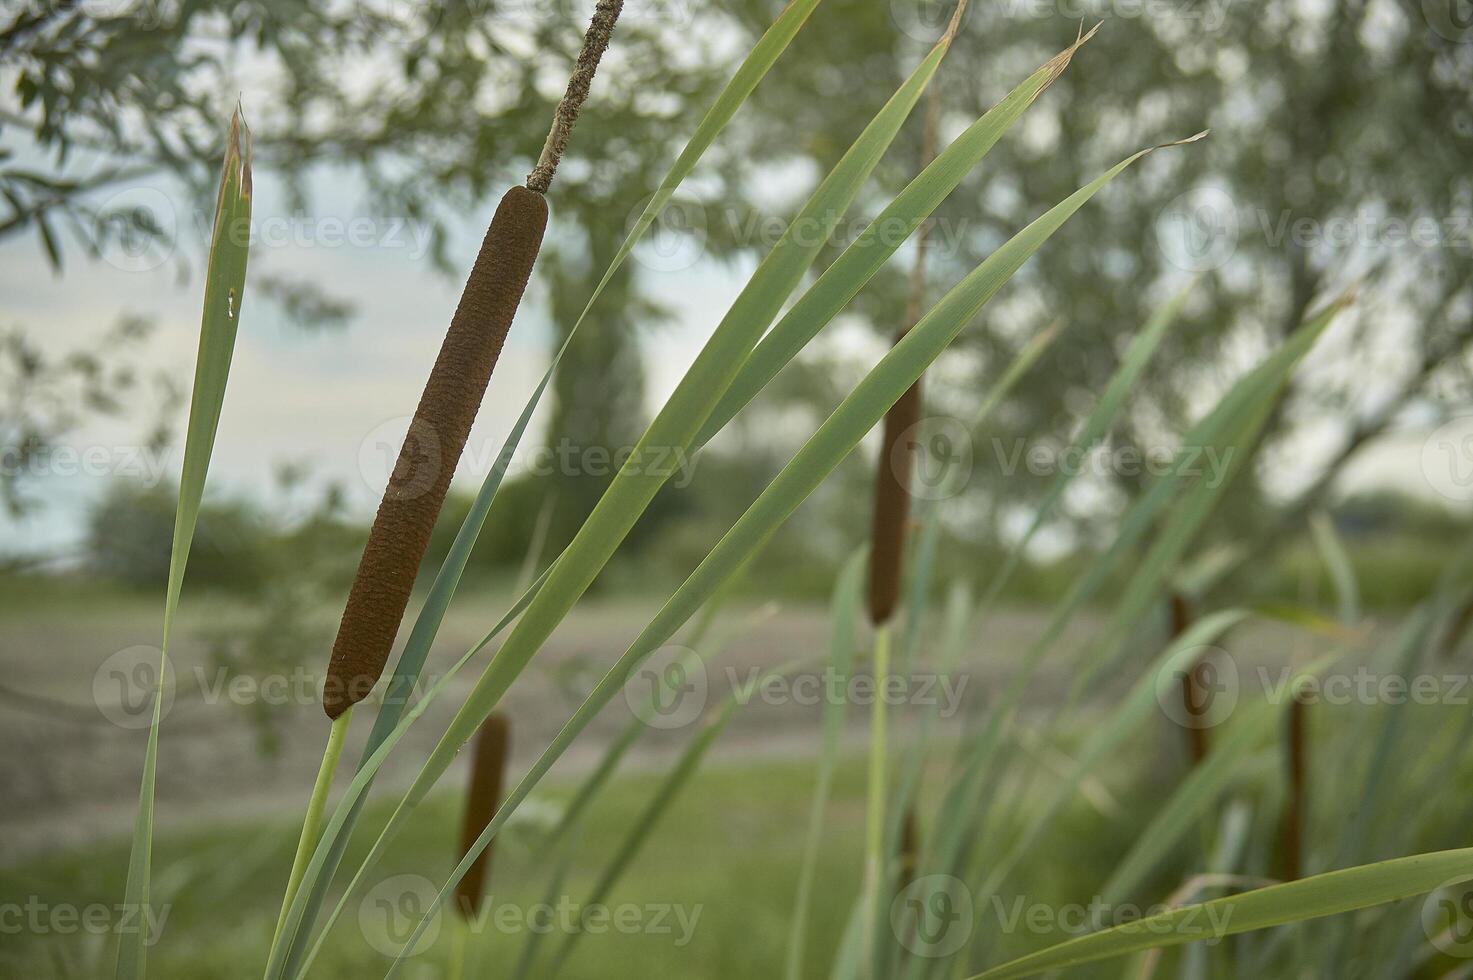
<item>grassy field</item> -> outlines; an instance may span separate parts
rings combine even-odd
[[[630,877],[607,898],[611,912],[637,907],[648,929],[610,931],[583,944],[569,963],[566,976],[770,976],[780,968],[807,806],[810,765],[713,768],[700,774],[681,801],[664,817]],[[296,829],[288,821],[161,836],[156,848],[159,900],[167,902],[164,938],[149,953],[153,975],[203,980],[253,975],[269,942]],[[115,903],[122,890],[126,840],[13,869],[0,875],[8,901],[33,898],[49,907]],[[475,939],[475,950],[488,965],[511,963],[529,933],[515,922],[543,898],[549,871],[533,856],[537,827],[524,822],[498,846],[490,881],[493,909],[508,903],[515,909],[491,919]],[[580,843],[582,856],[567,878],[562,903],[583,903],[604,863],[626,834],[659,774],[651,771],[620,778],[603,797]],[[422,876],[438,885],[452,865],[458,829],[457,798],[440,793],[373,875],[396,895],[416,887],[417,877],[399,888],[397,875]],[[99,975],[109,955],[109,937],[27,933],[5,944],[6,975],[33,977]],[[382,883],[348,906],[319,965],[322,975],[365,976],[387,968],[381,919]],[[851,858],[862,839],[862,766],[849,764],[840,773],[820,875],[826,886],[847,897],[858,884],[858,870]],[[459,920],[443,915],[437,940],[414,958],[410,976],[441,976]],[[822,901],[812,913],[820,935],[838,937],[848,905]],[[386,815],[379,810],[358,835],[359,853]],[[544,944],[553,949],[567,938],[557,918]],[[563,792],[538,797],[532,813],[556,806]],[[829,952],[820,944],[813,952],[815,961]]]
[[[611,919],[598,935],[581,936],[559,977],[769,977],[781,974],[811,797],[818,737],[816,712],[754,704],[745,707],[603,904]],[[236,705],[178,707],[164,727],[163,755],[169,760],[155,854],[154,904],[163,936],[149,951],[151,976],[175,978],[259,977],[297,833],[303,787],[311,776],[303,767],[260,759]],[[13,849],[0,868],[0,975],[42,979],[107,975],[120,917],[140,733],[95,726],[62,742],[55,721],[40,742],[13,741],[6,825],[50,846]],[[1069,805],[1040,848],[976,915],[970,944],[991,963],[1068,937],[1056,924],[1017,924],[1019,908],[1057,910],[1088,902],[1186,775],[1183,731],[1156,715]],[[487,975],[507,976],[537,924],[543,956],[567,943],[572,921],[693,730],[651,733],[590,811],[567,876],[555,893],[552,922],[538,919],[554,869],[537,845],[593,756],[628,715],[619,714],[582,740],[580,765],[557,771],[500,841],[490,879],[491,907],[469,940]],[[379,976],[456,858],[462,774],[455,771],[431,798],[345,908],[313,975]],[[145,642],[157,620],[147,601],[121,594],[83,610],[41,600],[3,616],[4,650],[17,680],[70,703],[85,701],[96,662],[122,642]],[[866,713],[855,709],[824,832],[805,975],[826,975],[862,880]],[[1105,692],[1050,730],[1047,739],[1019,737],[988,805],[999,814],[973,845],[978,862],[1002,852],[1114,700]],[[794,609],[754,622],[748,609],[733,609],[731,619],[744,628],[717,660],[737,667],[778,661],[800,650],[823,649],[823,610]],[[1245,802],[1271,855],[1282,761],[1279,747],[1265,740],[1199,823],[1208,837],[1230,801]],[[1339,807],[1371,753],[1355,750],[1318,769],[1312,790],[1310,851],[1323,868],[1346,821]],[[644,610],[594,604],[549,649],[549,663],[603,662]],[[521,714],[514,778],[570,710],[554,673],[533,673],[512,714]],[[975,697],[985,698],[1038,622],[1036,614],[1001,613],[970,654]],[[1314,745],[1371,736],[1384,709],[1327,706],[1316,714]],[[444,978],[464,925],[449,913],[403,976]],[[1131,897],[1143,907],[1162,901],[1195,872],[1192,846],[1178,847]],[[1245,672],[1257,656],[1276,663],[1305,652],[1281,629],[1253,628],[1237,639]],[[1433,747],[1454,733],[1456,705],[1406,714],[1404,739]],[[284,754],[310,763],[323,733],[319,706],[294,709]],[[951,776],[947,751],[934,751],[920,814],[922,843]],[[1447,845],[1443,819],[1428,809],[1406,841],[1373,857]],[[389,814],[391,778],[356,835],[346,867],[353,868]],[[494,598],[476,596],[447,628],[451,641],[435,657],[453,656]],[[1432,773],[1410,766],[1405,779],[1420,785],[1473,785],[1466,766]],[[48,750],[57,760],[57,796],[49,801],[29,781]],[[230,612],[229,603],[193,604],[184,631]],[[12,733],[40,729],[35,715],[10,715]],[[1116,962],[1068,976],[1121,976],[1125,965]],[[407,756],[421,756],[440,729],[433,721]],[[203,652],[187,642],[180,649],[181,668]],[[1047,716],[1047,682],[1033,708]],[[1396,912],[1415,925],[1415,903]]]
[[[811,761],[706,767],[661,821],[628,875],[606,899],[610,922],[604,934],[583,936],[561,975],[568,977],[769,977],[781,972],[814,770]],[[214,980],[258,975],[270,938],[296,829],[288,820],[161,834],[155,849],[162,938],[149,953],[154,976]],[[350,902],[317,966],[317,976],[372,976],[387,968],[397,916],[411,909],[431,880],[437,886],[453,865],[459,798],[444,792],[433,797],[358,897]],[[493,912],[473,934],[473,949],[492,976],[505,976],[529,936],[525,918],[543,901],[551,869],[536,856],[538,832],[568,793],[562,785],[528,803],[529,815],[498,846],[489,882]],[[864,785],[863,760],[850,756],[838,771],[817,874],[822,892],[812,911],[808,975],[825,973],[860,881]],[[105,906],[111,911],[122,892],[128,842],[122,839],[0,871],[0,892],[8,903],[23,903],[48,919],[57,909]],[[618,778],[596,804],[557,902],[565,909],[583,907],[599,874],[638,816],[661,773],[650,770]],[[57,926],[8,937],[0,957],[4,975],[37,979],[103,975],[110,963],[112,935],[67,929]],[[1030,877],[1029,900],[1108,874],[1108,859],[1129,836],[1126,825],[1082,807],[1051,850],[1053,872]],[[408,977],[443,977],[460,919],[446,913],[432,943],[412,958]],[[569,913],[557,912],[542,941],[545,954],[566,942]],[[387,814],[381,805],[362,828],[349,862],[361,853]],[[999,921],[999,910],[984,909],[977,939]],[[1041,946],[1051,940],[1046,931],[1007,942]]]

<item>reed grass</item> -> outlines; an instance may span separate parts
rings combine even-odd
[[[640,440],[632,459],[650,446],[687,451],[696,430],[729,382],[742,358],[817,257],[823,240],[851,203],[934,74],[951,41],[949,37],[932,50],[822,182],[732,306],[677,388]],[[587,588],[667,478],[625,465],[617,475],[587,521],[548,572],[495,657],[488,666],[375,843],[356,878],[381,855],[409,815],[449,765],[461,745],[532,658],[553,629]],[[363,791],[360,784],[341,805],[352,805]],[[738,556],[726,570],[738,568],[749,555]],[[338,834],[336,819],[329,824],[329,833]],[[808,234],[816,226],[826,230],[824,235]],[[371,769],[365,765],[359,775],[371,778]]]
[[[505,803],[483,840],[489,839],[602,706],[617,694],[629,672],[673,634],[775,531],[852,450],[901,395],[1035,250],[1114,177],[1150,150],[1129,156],[1055,207],[1004,244],[947,294],[858,385],[702,562],[606,674]],[[421,774],[421,787],[412,787],[370,856],[372,861],[396,825],[422,797],[459,744],[445,738]],[[474,710],[474,696],[461,711]]]
[[[320,835],[322,819],[335,770],[339,761],[353,710],[351,706],[332,721],[329,737],[309,801],[293,860],[286,891],[272,940],[273,947],[279,941],[286,917],[286,912],[298,889],[308,861]]]
[[[661,607],[503,800],[501,779],[509,739],[498,703],[643,513],[663,481],[622,470],[588,522],[506,615],[407,711],[404,695],[418,675],[504,472],[504,461],[488,476],[417,621],[358,769],[325,825],[326,800],[353,706],[382,675],[432,523],[546,231],[546,193],[620,6],[619,0],[601,0],[542,154],[524,186],[506,192],[416,414],[415,449],[435,446],[437,459],[401,453],[335,643],[325,710],[334,723],[303,828],[267,968],[268,978],[302,977],[358,884],[470,736],[478,739],[459,862],[440,890],[469,918],[481,900],[491,846],[500,829],[645,658],[703,609],[712,610],[724,588],[877,424],[885,424],[870,547],[847,562],[835,590],[831,663],[848,669],[861,602],[874,628],[874,674],[878,680],[915,654],[940,521],[935,508],[926,513],[929,541],[906,570],[909,467],[889,465],[920,412],[919,384],[926,370],[1032,254],[1147,149],[1122,160],[1014,235],[923,314],[924,223],[932,211],[1066,65],[1085,37],[1033,75],[940,155],[885,209],[921,235],[907,329]],[[1154,708],[1154,678],[1247,617],[1241,609],[1192,616],[1174,602],[1172,637],[1091,737],[1020,839],[995,860],[975,848],[1011,803],[994,790],[1020,763],[1009,754],[1011,727],[1030,677],[1076,613],[1128,559],[1134,562],[1121,597],[1069,665],[1080,678],[1059,711],[1070,711],[1081,688],[1128,664],[1128,638],[1147,621],[1225,490],[1190,476],[1180,461],[1126,509],[1119,533],[1072,585],[980,724],[960,738],[953,778],[921,841],[913,778],[892,772],[886,701],[878,697],[870,730],[863,886],[836,959],[835,976],[923,978],[959,974],[963,963],[902,956],[886,927],[889,899],[918,873],[962,875],[989,898],[1031,852],[1102,761],[1117,756]],[[851,245],[779,319],[818,252],[786,236],[762,263],[640,443],[692,451],[718,430],[863,288],[894,247],[871,239]],[[980,980],[1027,976],[1205,938],[1200,923],[1221,920],[1232,935],[1397,901],[1473,874],[1473,849],[1415,855],[1255,889],[1037,950],[977,974]],[[1287,705],[1249,704],[1213,742],[1194,748],[1198,763],[1132,842],[1100,891],[1108,903],[1136,895],[1243,775],[1281,721],[1288,750],[1288,790],[1283,835],[1286,878],[1299,878],[1308,805],[1307,710],[1296,693]],[[213,246],[165,615],[165,649],[218,417],[244,284],[245,254]],[[312,929],[370,785],[386,758],[471,659],[515,620],[516,625],[454,717],[313,942]],[[1259,363],[1183,436],[1183,445],[1252,450],[1292,374],[1340,309],[1336,303],[1314,317]],[[839,220],[929,84],[956,33],[960,5],[949,31],[874,118],[800,211],[798,224]],[[596,287],[584,315],[669,196],[806,20],[818,0],[793,0],[720,96]],[[595,901],[605,896],[634,859],[736,709],[735,696],[696,734],[593,885]],[[1074,444],[1087,448],[1104,438],[1182,301],[1179,295],[1139,332]],[[787,963],[789,980],[805,974],[806,912],[815,892],[812,854],[823,831],[826,797],[844,715],[829,711]],[[1392,779],[1400,715],[1388,711],[1359,784],[1365,805],[1337,846],[1351,858],[1379,843],[1368,817],[1375,793]],[[1069,484],[1063,473],[1036,507],[1035,520],[973,609],[965,590],[949,605],[942,665],[994,602],[1021,552]],[[1458,633],[1461,595],[1454,575],[1397,639],[1390,659],[1402,673],[1415,665],[1437,626]],[[156,700],[126,891],[131,902],[146,903],[159,714]],[[250,212],[249,148],[233,124],[215,227]],[[1346,624],[1358,618],[1353,578],[1332,534],[1322,542]],[[1052,329],[1024,346],[978,410],[985,417],[1056,334]],[[629,742],[620,739],[575,801],[582,813]],[[118,976],[142,977],[142,947],[126,941],[119,948]],[[514,450],[562,352],[558,352],[507,441]],[[1293,673],[1287,692],[1329,667],[1330,654]],[[429,913],[387,972],[395,976],[432,918]],[[1326,953],[1327,975],[1342,975],[1343,941]],[[909,598],[910,630],[896,630],[895,613]],[[558,950],[550,972],[561,968],[577,934]],[[1231,916],[1203,921],[1204,908]],[[911,745],[919,759],[927,731]]]
[[[274,960],[283,929],[292,921],[292,948],[297,948],[291,910],[307,868],[305,856],[316,845],[327,794],[339,759],[332,746],[341,744],[338,719],[369,693],[382,676],[451,480],[539,254],[548,219],[547,193],[622,6],[622,0],[599,0],[563,98],[559,101],[545,148],[525,187],[509,187],[498,204],[419,402],[370,531],[333,646],[323,691],[323,708],[334,725],[304,821],[296,859],[289,878],[270,958]]]
[[[969,980],[1013,980],[1116,957],[1141,950],[1174,946],[1206,939],[1223,937],[1390,903],[1430,892],[1444,883],[1473,874],[1473,848],[1415,855],[1333,872],[1176,909],[1061,943],[973,976]],[[1207,924],[1212,920],[1210,913],[1222,924],[1220,932],[1213,932]]]
[[[370,532],[335,640],[324,689],[323,706],[330,719],[368,695],[383,673],[448,488],[538,254],[549,214],[544,196],[524,187],[511,187],[499,203],[417,407]]]
[[[886,413],[876,471],[870,547],[868,610],[872,626],[887,624],[899,603],[902,585],[905,542],[910,515],[910,482],[913,478],[916,431],[922,415],[922,380],[918,378]],[[925,309],[925,263],[931,222],[927,219],[915,232],[915,255],[904,323],[897,337],[897,341],[919,321]],[[935,160],[940,101],[934,88],[929,95],[920,152],[919,170],[923,172]],[[964,5],[959,5],[956,16],[960,18]]]
[[[445,565],[440,570],[403,653],[354,778],[347,791],[346,807],[335,813],[324,834],[324,846],[309,864],[305,888],[290,905],[287,922],[293,938],[279,954],[273,950],[266,976],[295,976],[309,969],[346,902],[346,897],[335,906],[309,949],[301,924],[315,922],[377,769],[419,711],[403,714],[408,694],[415,682],[511,459],[568,346],[573,342],[595,303],[659,213],[806,22],[819,0],[793,0],[757,42],[696,128],[594,288],[577,321],[527,401],[455,539]],[[551,575],[552,566],[456,664],[451,675],[500,634],[522,611]],[[359,868],[347,891],[350,895],[373,858]],[[431,696],[443,687],[443,680],[432,687]]]
[[[219,421],[245,294],[253,188],[251,135],[239,105],[235,107],[228,129],[206,267],[203,312],[187,426],[166,589],[158,671],[131,844],[124,906],[137,914],[149,906],[158,739],[170,640]],[[145,974],[146,948],[142,929],[120,934],[114,975],[121,980],[136,980]]]
[[[324,694],[324,710],[331,719],[368,694],[382,674],[448,488],[539,253],[548,221],[547,193],[620,12],[623,0],[599,0],[540,158],[523,186],[507,189],[497,207],[420,400],[369,535],[334,644]]]

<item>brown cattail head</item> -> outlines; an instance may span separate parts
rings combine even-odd
[[[1282,865],[1281,878],[1287,882],[1301,878],[1303,836],[1308,803],[1307,798],[1308,750],[1307,740],[1309,697],[1304,691],[1296,691],[1289,708],[1285,729],[1286,745],[1287,792],[1280,830],[1280,846]]]
[[[907,808],[903,817],[897,866],[896,892],[901,892],[916,879],[920,852],[920,839],[918,818],[913,805]]]
[[[464,857],[493,818],[500,804],[503,779],[510,752],[510,723],[504,714],[492,713],[482,724],[477,735],[461,838],[460,856]],[[456,887],[456,908],[467,921],[474,920],[481,901],[494,843],[494,838],[471,865]]]
[[[898,604],[903,573],[903,552],[909,516],[910,489],[915,467],[915,430],[921,420],[921,383],[919,378],[886,413],[877,473],[870,553],[868,611],[872,625],[878,626],[888,622]],[[921,318],[925,296],[924,268],[930,227],[928,218],[917,231],[916,248],[904,325],[896,342]],[[920,165],[922,170],[934,160],[939,122],[940,102],[935,88],[929,94],[925,126],[921,142]],[[966,0],[957,6],[950,31],[956,31]]]
[[[1169,595],[1170,611],[1170,634],[1172,639],[1179,637],[1191,626],[1193,618],[1189,601],[1179,592],[1174,591]]]
[[[368,694],[384,670],[432,531],[491,374],[523,294],[545,232],[549,209],[542,195],[517,185],[506,192],[497,208],[421,398],[372,527],[335,640],[324,690],[324,710],[333,719]]]
[[[1181,683],[1183,706],[1188,718],[1195,716],[1204,699],[1199,688],[1199,675],[1202,669],[1203,660],[1198,659],[1181,675]],[[1175,640],[1189,629],[1193,621],[1192,609],[1187,599],[1178,592],[1172,592],[1169,597],[1170,609],[1170,639]],[[1193,765],[1200,763],[1208,754],[1209,748],[1205,726],[1189,725],[1186,729],[1190,758]]]
[[[920,421],[921,391],[917,380],[890,409],[885,416],[880,459],[876,477],[869,569],[868,611],[872,624],[880,625],[889,621],[898,604],[901,587],[906,526],[909,520],[910,484],[914,470],[915,428]]]

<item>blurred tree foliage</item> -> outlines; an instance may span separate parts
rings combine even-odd
[[[973,483],[989,501],[1028,500],[1040,481],[1001,474],[992,437],[1056,438],[1071,428],[1105,384],[1129,335],[1190,275],[1201,276],[1194,297],[1113,436],[1117,446],[1168,445],[1253,356],[1296,326],[1316,303],[1354,284],[1361,288],[1350,328],[1322,349],[1286,399],[1263,449],[1257,480],[1243,485],[1217,519],[1240,537],[1298,522],[1358,448],[1406,420],[1408,407],[1447,413],[1471,397],[1468,346],[1473,340],[1473,50],[1473,33],[1451,4],[1276,0],[1260,3],[1067,4],[1014,0],[969,6],[962,33],[938,76],[945,142],[1074,36],[1081,17],[1106,23],[1054,86],[937,212],[930,256],[932,298],[1033,217],[1133,149],[1211,128],[1211,138],[1184,151],[1155,154],[1130,178],[1119,181],[1029,263],[960,343],[953,370],[930,388],[932,408],[964,418],[1022,341],[1058,318],[1067,329],[987,433],[976,434]],[[825,164],[898,79],[918,40],[937,37],[951,4],[914,0],[880,3],[827,2],[757,98],[757,114],[771,123],[754,134],[759,158],[797,145]],[[857,309],[883,336],[898,321],[905,290],[894,280],[864,296]],[[887,186],[909,177],[915,163],[904,151],[892,154]],[[1098,521],[1098,494],[1079,494],[1080,515]],[[1278,511],[1262,506],[1265,487],[1291,499]],[[1116,474],[1106,481],[1129,493],[1137,478]],[[978,515],[1001,523],[1009,508],[996,505]]]
[[[146,320],[125,316],[98,337],[59,356],[42,351],[18,326],[0,330],[0,507],[12,518],[20,518],[37,504],[35,493],[27,487],[34,478],[75,467],[75,462],[60,458],[61,441],[87,418],[143,412],[155,417],[137,449],[141,452],[161,453],[170,438],[166,421],[181,400],[178,387],[164,371],[148,372],[140,362],[138,348],[152,328]]]
[[[541,147],[593,5],[492,0],[427,4],[382,0],[250,0],[222,3],[119,0],[75,5],[24,3],[0,27],[0,53],[17,102],[0,113],[0,131],[27,132],[41,164],[0,155],[0,236],[34,233],[58,269],[63,261],[62,227],[93,255],[120,246],[137,255],[149,242],[172,253],[169,229],[147,207],[107,205],[110,192],[161,174],[182,180],[197,202],[209,202],[217,163],[219,122],[247,70],[252,80],[247,104],[259,165],[285,177],[296,206],[306,209],[311,174],[326,166],[360,180],[376,214],[425,223],[432,229],[431,258],[449,274],[460,275],[461,257],[447,254],[448,231],[455,216],[490,210],[491,193],[525,177]],[[630,4],[553,190],[551,237],[536,270],[550,293],[555,344],[567,335],[591,288],[679,146],[724,80],[731,30],[671,31],[672,19],[687,17],[674,6]],[[638,331],[660,317],[628,268],[615,279],[556,383],[556,431],[579,445],[612,448],[632,443],[642,429],[642,369]],[[252,281],[290,315],[309,324],[338,323],[350,316],[351,302],[310,281],[271,269]],[[730,149],[710,153],[702,175],[707,187],[739,208],[733,190],[748,166],[747,154]],[[559,527],[569,528],[597,497],[598,481],[578,479],[566,488]],[[705,244],[717,253],[737,245],[715,236]]]
[[[1291,330],[1317,301],[1356,283],[1362,290],[1350,324],[1285,399],[1257,470],[1220,517],[1239,536],[1299,520],[1358,447],[1400,424],[1410,406],[1443,411],[1469,396],[1468,344],[1473,338],[1473,175],[1473,36],[1448,4],[1365,0],[1106,4],[1011,0],[969,6],[963,30],[939,76],[945,142],[1078,33],[1080,16],[1108,21],[1065,74],[937,213],[930,270],[932,298],[1032,217],[1129,151],[1211,127],[1212,138],[1187,150],[1153,155],[1041,251],[934,375],[932,409],[964,417],[1021,343],[1056,319],[1067,331],[974,446],[975,539],[992,540],[1044,477],[1001,473],[996,439],[1060,439],[1103,387],[1128,336],[1191,274],[1201,277],[1193,299],[1113,436],[1117,446],[1167,445],[1253,355]],[[378,211],[432,223],[435,259],[453,272],[446,234],[448,216],[488,209],[492,192],[524,175],[539,148],[590,4],[481,0],[443,4],[307,0],[119,0],[75,6],[25,3],[0,24],[0,49],[17,103],[0,115],[0,128],[28,133],[45,164],[0,158],[0,235],[32,234],[59,265],[62,226],[93,251],[125,236],[160,235],[141,210],[110,211],[96,201],[142,174],[171,173],[207,200],[219,121],[243,71],[270,81],[247,96],[260,164],[282,174],[304,202],[315,167],[343,168],[360,178]],[[631,3],[553,193],[554,232],[537,270],[559,341],[654,183],[734,62],[778,10],[779,0],[730,0],[718,7]],[[788,215],[940,32],[952,5],[931,0],[827,0],[708,159],[666,231],[693,236],[707,255],[731,258],[772,244],[763,214]],[[552,438],[615,449],[638,434],[642,399],[639,332],[664,314],[648,298],[652,269],[631,263],[594,313],[557,382]],[[777,437],[833,405],[856,366],[822,343],[774,386],[735,431],[763,473],[792,446]],[[904,268],[897,261],[843,318],[888,338],[902,318]],[[869,216],[916,170],[917,118],[855,210]],[[1116,473],[1072,502],[1083,529],[1135,488],[1138,477]],[[602,490],[582,476],[557,489],[562,537]],[[332,306],[315,285],[273,275],[270,286],[308,318]],[[831,494],[849,514],[867,468],[854,467],[850,485]],[[1288,507],[1263,508],[1266,492],[1288,495]],[[1431,240],[1409,228],[1431,220]]]

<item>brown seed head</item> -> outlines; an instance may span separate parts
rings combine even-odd
[[[428,380],[375,519],[343,615],[330,660],[323,701],[326,714],[333,719],[369,693],[384,669],[451,479],[539,251],[548,218],[547,201],[536,192],[517,186],[507,191],[498,206]]]
[[[903,394],[885,416],[880,464],[877,470],[871,541],[868,610],[871,622],[876,626],[888,622],[898,605],[901,586],[906,527],[909,519],[909,490],[914,468],[914,430],[920,419],[920,383],[917,382]]]
[[[468,852],[494,816],[500,804],[503,781],[510,752],[510,723],[504,714],[492,713],[482,724],[477,735],[461,838],[460,856]],[[469,921],[475,917],[484,893],[484,882],[489,868],[494,839],[475,860],[457,885],[455,905],[460,914]]]

